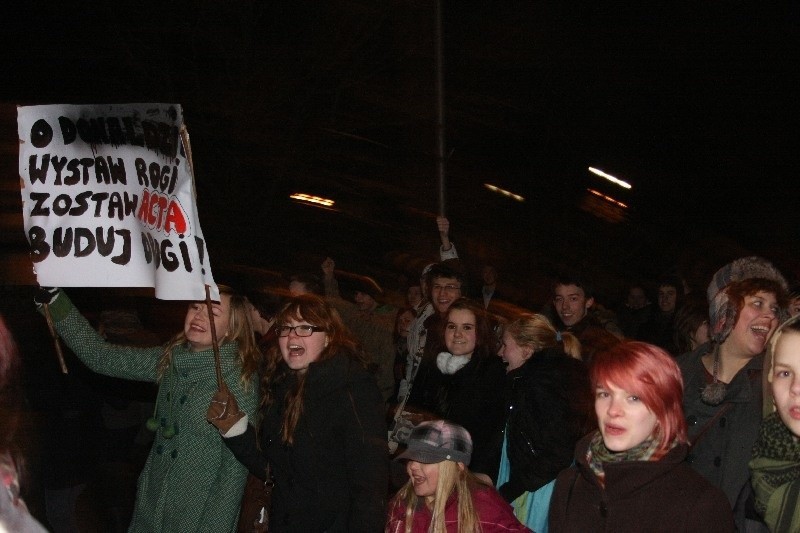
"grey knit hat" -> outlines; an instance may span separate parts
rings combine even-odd
[[[719,269],[714,275],[707,291],[707,296],[709,304],[710,331],[711,337],[717,344],[722,343],[730,333],[734,326],[736,310],[735,306],[731,304],[726,289],[731,283],[754,278],[762,278],[777,282],[784,290],[788,290],[788,285],[782,274],[768,260],[755,256],[737,259]]]

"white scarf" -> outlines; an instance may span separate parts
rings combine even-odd
[[[454,374],[466,365],[471,358],[471,354],[467,355],[455,356],[448,352],[440,352],[437,357],[437,366],[442,373],[446,375],[450,375]]]

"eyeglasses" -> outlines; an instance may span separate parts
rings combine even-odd
[[[308,337],[317,332],[321,332],[325,331],[324,328],[305,324],[293,326],[282,325],[275,326],[275,331],[279,337],[287,337],[293,330],[298,337]]]
[[[448,292],[452,293],[453,292],[460,291],[461,287],[460,285],[455,285],[449,284],[447,285],[433,285],[433,290],[439,290]]]

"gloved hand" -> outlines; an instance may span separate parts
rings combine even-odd
[[[233,425],[245,416],[244,412],[240,411],[235,397],[227,387],[215,392],[207,411],[206,419],[219,430],[221,434],[225,434],[230,430]]]
[[[34,301],[37,307],[40,307],[45,304],[49,304],[53,303],[60,293],[60,289],[57,287],[40,287],[35,296],[34,297]]]

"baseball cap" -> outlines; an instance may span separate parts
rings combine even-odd
[[[406,451],[399,455],[395,460],[411,460],[428,464],[441,462],[447,460],[469,464],[473,447],[471,436],[467,430],[461,426],[445,420],[425,421],[414,427],[408,438]]]

